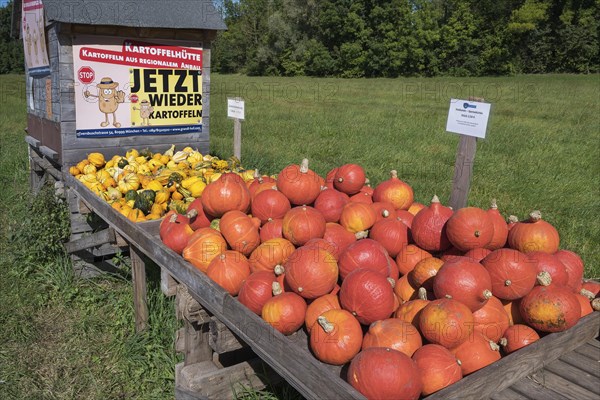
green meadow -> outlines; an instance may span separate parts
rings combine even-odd
[[[486,209],[495,197],[502,215],[523,218],[536,208],[561,234],[561,247],[578,252],[584,260],[587,278],[600,278],[600,81],[598,75],[549,75],[490,78],[338,79],[246,77],[234,75],[212,75],[210,110],[211,153],[225,158],[232,155],[233,122],[226,117],[226,98],[241,97],[246,101],[246,119],[242,124],[242,163],[248,167],[256,167],[266,173],[277,173],[287,165],[308,157],[311,168],[322,174],[343,163],[359,163],[364,167],[373,186],[386,179],[393,168],[414,189],[416,201],[428,204],[434,193],[447,203],[451,190],[458,136],[444,131],[450,98],[482,97],[493,105],[486,138],[478,141],[468,204]],[[164,399],[173,397],[174,365],[182,359],[173,350],[174,331],[178,328],[172,299],[165,298],[159,290],[158,270],[149,268],[150,329],[142,334],[134,334],[133,307],[128,260],[121,257],[122,274],[81,281],[72,278],[70,261],[64,254],[60,242],[69,236],[66,209],[54,199],[53,188],[44,189],[36,199],[29,194],[27,148],[25,143],[26,107],[23,76],[7,75],[0,78],[0,344],[0,399]],[[289,388],[281,394],[249,392],[240,398],[291,397]]]

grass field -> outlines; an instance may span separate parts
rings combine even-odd
[[[225,117],[226,98],[240,96],[246,100],[246,120],[243,124],[242,162],[273,174],[288,164],[307,156],[313,169],[322,174],[338,164],[353,162],[363,164],[372,183],[383,181],[392,168],[414,188],[416,200],[427,204],[435,193],[446,203],[450,193],[458,136],[444,132],[449,98],[484,97],[493,104],[487,139],[479,141],[469,204],[487,208],[492,197],[497,198],[502,215],[514,214],[523,219],[531,209],[540,209],[546,219],[557,227],[561,235],[561,247],[577,251],[585,261],[587,277],[600,277],[600,84],[599,77],[562,75],[466,79],[462,78],[349,80],[297,78],[259,78],[213,75],[211,89],[211,149],[214,154],[225,157],[231,156],[233,123]],[[173,350],[173,335],[178,325],[174,319],[173,304],[159,292],[155,272],[150,270],[149,295],[151,318],[149,331],[141,335],[134,335],[132,298],[125,265],[124,277],[114,276],[82,282],[71,279],[69,263],[60,249],[60,237],[66,235],[64,209],[54,201],[50,190],[35,200],[29,198],[26,145],[23,140],[25,123],[24,77],[0,75],[0,299],[0,399],[163,399],[172,397],[174,364],[179,360]]]

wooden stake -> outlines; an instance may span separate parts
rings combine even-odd
[[[477,142],[477,138],[471,136],[461,135],[457,151],[454,176],[453,181],[453,187],[449,202],[449,204],[455,211],[459,209],[467,206],[468,197],[469,193]]]
[[[234,120],[234,156],[239,160],[241,160],[241,120],[236,118]]]
[[[146,329],[147,325],[148,317],[147,294],[146,277],[145,263],[143,259],[143,255],[137,248],[130,244],[130,253],[132,272],[133,294],[135,317],[135,328],[138,333]]]

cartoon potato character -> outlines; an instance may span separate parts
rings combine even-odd
[[[140,109],[135,106],[132,108],[135,110],[139,110],[142,121],[141,126],[145,125],[149,126],[149,118],[152,113],[153,113],[154,109],[150,104],[148,100],[145,99],[140,102]]]
[[[84,93],[85,98],[96,97],[99,101],[99,108],[100,112],[105,114],[105,121],[100,124],[101,127],[105,127],[109,125],[109,114],[113,114],[113,125],[118,128],[122,125],[117,121],[115,112],[118,108],[119,103],[123,103],[125,99],[125,93],[120,90],[116,90],[119,84],[117,82],[113,82],[112,78],[108,77],[103,77],[100,83],[95,86],[98,88],[98,95],[91,94],[87,89]]]

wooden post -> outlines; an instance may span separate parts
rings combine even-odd
[[[241,120],[236,118],[234,120],[234,156],[239,160],[241,160]]]
[[[455,211],[459,209],[467,206],[474,161],[476,151],[477,139],[476,137],[464,135],[459,135],[460,139],[457,151],[455,165],[455,169],[453,181],[452,191],[449,202],[449,206]],[[484,98],[473,97],[469,97],[469,101],[484,102]]]
[[[147,293],[145,263],[143,259],[143,255],[135,246],[130,245],[130,253],[132,272],[133,290],[135,317],[135,328],[138,333],[146,329],[148,318]]]
[[[455,165],[455,169],[453,181],[453,186],[449,204],[455,211],[461,208],[466,207],[469,193],[474,160],[476,149],[477,138],[471,136],[461,135],[457,151]]]

